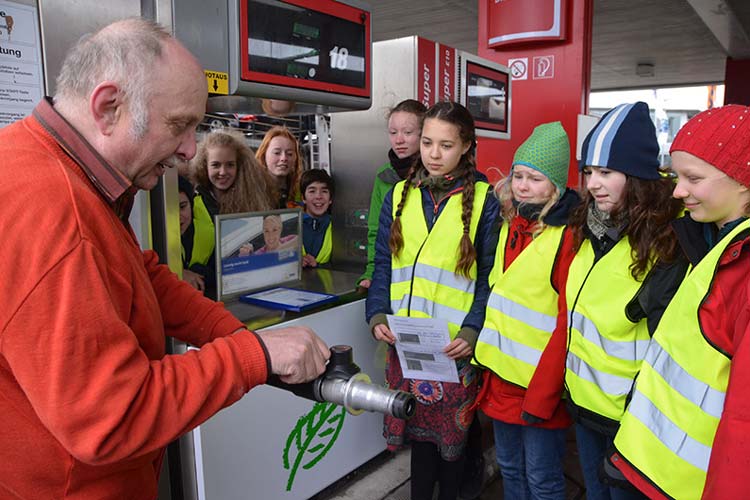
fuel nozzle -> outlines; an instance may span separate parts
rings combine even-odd
[[[383,413],[398,418],[407,419],[413,416],[416,410],[416,400],[413,395],[402,391],[394,390],[372,384],[369,377],[360,370],[353,360],[353,351],[350,345],[335,345],[330,348],[331,355],[324,374],[312,381],[302,384],[285,384],[276,377],[272,377],[269,381],[270,385],[290,391],[301,397],[321,402],[332,402],[343,406],[353,415],[361,414],[365,410]]]

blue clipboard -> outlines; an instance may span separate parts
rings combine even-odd
[[[333,302],[337,300],[339,296],[335,295],[283,287],[278,287],[266,290],[239,296],[240,301],[250,304],[273,309],[300,312],[325,304]]]

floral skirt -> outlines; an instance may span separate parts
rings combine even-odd
[[[384,435],[389,450],[394,451],[414,441],[432,442],[437,445],[443,460],[450,461],[457,460],[462,456],[470,426],[475,412],[474,405],[478,390],[478,369],[469,363],[469,358],[457,360],[459,383],[452,383],[404,378],[395,348],[389,346],[386,363],[386,381],[388,388],[407,392],[413,394],[418,402],[415,415],[407,421],[386,415],[384,419]]]

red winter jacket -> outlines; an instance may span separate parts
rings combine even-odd
[[[750,337],[747,333],[750,327],[750,237],[747,233],[744,238],[728,247],[721,258],[710,292],[698,312],[704,335],[717,348],[731,357],[730,375],[723,412],[714,441],[702,498],[706,500],[718,500],[748,498],[750,487],[748,476],[750,469],[750,455],[747,451],[750,447]],[[647,480],[622,459],[614,463],[632,483],[652,498],[666,498]],[[701,239],[701,231],[694,235]],[[692,257],[690,262],[697,263]]]

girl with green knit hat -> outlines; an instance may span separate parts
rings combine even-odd
[[[558,313],[558,291],[565,283],[560,271],[568,267],[557,263],[561,260],[572,261],[572,255],[559,254],[569,214],[579,201],[578,195],[567,187],[570,152],[568,137],[559,121],[537,126],[531,135],[516,151],[509,177],[497,184],[496,191],[502,205],[503,220],[493,269],[488,280],[492,289],[488,303],[485,322],[477,342],[473,362],[485,368],[484,383],[478,399],[479,406],[493,421],[497,462],[500,466],[505,498],[566,498],[562,462],[565,450],[565,433],[571,422],[564,405],[560,403],[550,418],[543,421],[522,413],[526,390],[534,373],[548,371],[549,367],[540,363],[540,357],[555,326]]]

